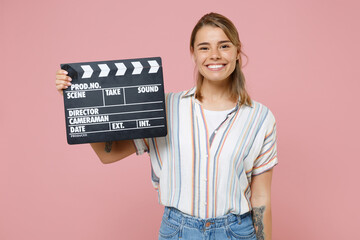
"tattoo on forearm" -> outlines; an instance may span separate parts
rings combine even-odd
[[[111,141],[109,141],[105,143],[105,152],[110,153],[112,149],[112,146],[113,142]]]
[[[252,211],[253,213],[253,220],[256,234],[257,238],[257,240],[263,240],[265,239],[264,228],[263,218],[265,210],[265,206],[260,206],[262,207],[254,207]]]

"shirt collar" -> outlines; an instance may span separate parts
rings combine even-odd
[[[192,88],[185,93],[182,97],[183,98],[187,97],[194,96],[196,91],[196,87],[194,87]]]

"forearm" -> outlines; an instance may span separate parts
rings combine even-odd
[[[252,214],[254,226],[256,232],[257,240],[271,240],[272,238],[272,223],[271,206],[270,199],[263,199],[259,198],[261,199],[252,199]]]
[[[134,153],[135,153],[135,147],[132,140],[121,140],[123,141],[104,142],[96,143],[92,143],[90,144],[93,149],[99,158],[104,164],[111,163],[115,162],[124,158]]]

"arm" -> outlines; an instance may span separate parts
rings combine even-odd
[[[271,204],[271,186],[272,174],[273,170],[271,169],[259,175],[257,175],[252,177],[251,190],[251,203],[253,210],[252,209],[253,216],[253,220],[257,238],[259,240],[272,240],[272,227]]]
[[[136,149],[134,144],[132,140],[123,140],[121,141],[106,142],[96,143],[92,143],[90,144],[93,149],[101,161],[102,163],[106,164],[115,162],[124,158],[136,152]]]

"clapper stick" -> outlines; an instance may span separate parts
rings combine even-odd
[[[111,141],[166,136],[167,132],[165,106],[162,64],[160,56],[152,58],[146,58],[91,62],[61,64],[61,68],[67,71],[72,79],[72,84],[69,88],[64,90],[65,122],[66,121],[67,143],[74,144]]]

